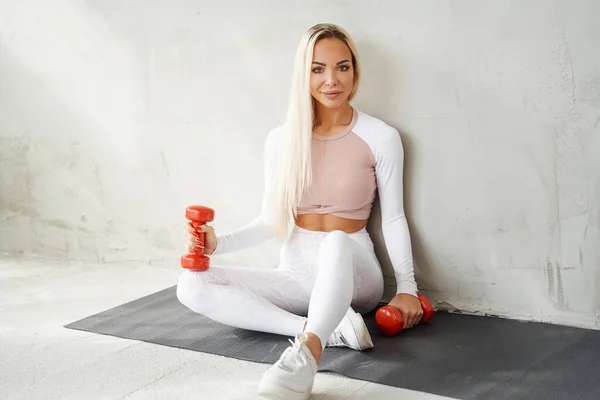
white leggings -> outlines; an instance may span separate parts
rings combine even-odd
[[[366,229],[350,234],[341,231],[325,232],[309,231],[296,226],[282,247],[280,265],[275,269],[255,269],[244,267],[225,267],[211,266],[208,271],[196,272],[187,270],[182,273],[178,282],[177,295],[180,302],[191,310],[220,323],[244,329],[294,336],[304,331],[313,333],[319,337],[323,347],[351,305],[358,312],[365,313],[373,309],[381,299],[384,287],[381,269],[374,252],[373,244]]]

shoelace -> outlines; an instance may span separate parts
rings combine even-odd
[[[308,361],[306,356],[301,349],[301,344],[300,340],[295,343],[290,339],[287,340],[293,345],[287,348],[282,355],[281,360],[280,367],[291,373],[297,372],[300,369],[307,365]]]

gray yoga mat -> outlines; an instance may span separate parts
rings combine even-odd
[[[443,313],[437,312],[429,323],[404,332],[394,338],[384,337],[378,333],[373,313],[365,316],[365,320],[372,334],[375,348],[362,352],[337,348],[326,348],[319,370],[338,373],[352,378],[462,399],[541,399],[599,399],[600,379],[600,332],[596,331],[539,323],[527,323],[496,318]],[[131,339],[262,363],[274,363],[288,344],[287,337],[244,330],[225,326],[190,311],[179,303],[175,294],[175,286],[67,325],[67,328]]]

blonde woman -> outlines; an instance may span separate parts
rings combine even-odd
[[[177,292],[179,301],[192,310],[218,322],[240,328],[291,336],[295,338],[276,363],[267,370],[258,388],[259,394],[272,399],[305,399],[309,397],[321,355],[326,347],[341,346],[363,351],[374,346],[361,315],[374,309],[383,296],[383,275],[366,227],[375,196],[379,193],[384,237],[395,272],[397,293],[390,303],[401,311],[409,328],[418,323],[422,315],[414,274],[409,231],[403,207],[403,148],[399,134],[393,127],[350,106],[359,84],[360,70],[356,48],[348,33],[336,25],[320,24],[309,29],[301,40],[296,56],[289,107],[285,123],[268,134],[264,151],[265,187],[261,212],[253,221],[235,231],[216,235],[211,226],[204,226],[199,230],[205,233],[205,253],[215,255],[241,250],[276,237],[283,238],[280,266],[274,270],[212,266],[207,272],[184,271],[179,280]],[[188,248],[195,246],[194,230],[188,226]]]

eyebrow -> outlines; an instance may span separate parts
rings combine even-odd
[[[321,65],[322,66],[326,66],[326,64],[324,63],[319,62],[315,61],[314,60],[313,64]],[[341,60],[343,61],[339,61],[336,65],[339,65],[350,61],[348,60]]]

